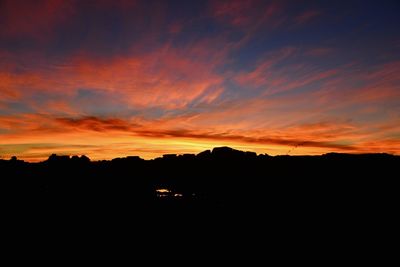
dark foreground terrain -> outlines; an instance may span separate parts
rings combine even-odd
[[[112,214],[120,216],[130,215],[139,210],[143,210],[157,213],[204,214],[230,212],[238,213],[255,211],[259,214],[269,214],[274,216],[293,217],[312,215],[317,217],[335,214],[354,216],[358,213],[367,213],[376,214],[392,206],[395,196],[393,192],[400,164],[400,157],[386,154],[374,154],[354,155],[333,153],[320,156],[279,156],[257,155],[251,152],[244,152],[225,147],[221,147],[195,155],[168,155],[152,160],[144,160],[138,157],[119,158],[109,161],[100,161],[92,162],[86,157],[50,156],[48,160],[38,163],[29,163],[15,159],[0,161],[1,183],[1,193],[5,200],[6,205],[45,213],[58,212],[68,212],[74,214]]]
[[[38,242],[43,242],[51,247],[55,244],[71,244],[71,248],[81,247],[83,251],[94,245],[110,247],[120,245],[118,249],[130,249],[129,244],[136,243],[153,251],[167,251],[168,259],[182,259],[183,248],[196,253],[190,260],[195,261],[204,257],[204,250],[219,256],[225,250],[224,258],[241,255],[246,249],[272,259],[297,261],[302,258],[319,262],[320,257],[325,262],[350,256],[357,260],[361,258],[368,259],[378,251],[391,254],[395,248],[391,244],[397,240],[393,234],[398,227],[398,169],[400,165],[400,157],[386,154],[353,155],[339,154],[328,154],[320,156],[271,156],[239,151],[224,147],[203,152],[197,155],[168,155],[152,160],[143,160],[137,157],[120,158],[109,161],[92,162],[86,157],[50,156],[48,160],[38,163],[29,163],[13,159],[0,161],[1,183],[1,215],[4,233],[10,235],[13,242],[24,244],[21,240],[32,240],[31,248],[36,247]],[[48,248],[40,255],[50,256]],[[376,260],[381,263],[385,257],[377,256]]]

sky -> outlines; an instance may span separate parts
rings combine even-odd
[[[170,153],[195,153],[218,146],[224,146],[274,155],[313,155],[331,152],[348,153],[384,153],[400,154],[400,15],[400,1],[317,1],[283,0],[215,1],[55,0],[0,0],[0,158],[7,159],[14,155],[28,161],[42,161],[51,154],[86,155],[93,159],[108,159],[135,154],[147,159]]]

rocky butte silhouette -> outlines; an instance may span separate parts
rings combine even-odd
[[[358,155],[331,153],[319,156],[270,156],[265,154],[259,155],[253,152],[245,152],[226,147],[218,147],[198,154],[168,155],[151,160],[145,160],[135,156],[114,159],[110,161],[91,161],[87,156],[58,156],[53,154],[45,161],[37,163],[28,163],[13,157],[9,160],[0,160],[1,182],[1,193],[13,205],[34,208],[47,212],[53,210],[72,210],[76,212],[110,212],[117,213],[126,209],[137,208],[153,209],[162,212],[180,211],[189,213],[220,211],[263,211],[276,215],[304,216],[308,214],[331,215],[334,211],[353,215],[358,212],[365,212],[380,203],[382,209],[389,204],[393,195],[388,193],[392,188],[387,187],[395,177],[400,161],[400,157],[387,154],[362,154]]]
[[[165,249],[166,242],[173,240],[186,240],[184,244],[193,244],[202,239],[206,244],[220,236],[223,242],[209,245],[224,244],[225,248],[230,244],[238,244],[238,238],[259,237],[259,241],[271,243],[280,254],[287,250],[278,248],[294,244],[295,250],[304,249],[305,242],[323,243],[334,247],[337,242],[353,252],[352,243],[344,244],[342,240],[357,240],[357,244],[368,244],[383,233],[390,236],[397,208],[397,175],[400,157],[387,154],[367,154],[355,155],[331,153],[319,156],[272,156],[241,151],[226,147],[219,147],[196,154],[168,155],[151,160],[144,160],[135,156],[110,160],[92,161],[86,156],[63,156],[51,155],[47,160],[37,163],[28,163],[14,157],[9,160],[0,160],[2,209],[3,221],[11,221],[12,228],[27,233],[38,233],[37,240],[42,240],[42,235],[51,236],[55,233],[81,237],[89,232],[94,240],[103,239],[104,235],[136,238],[141,234],[154,245],[159,244],[161,250]],[[314,251],[324,252],[324,248],[317,245]]]

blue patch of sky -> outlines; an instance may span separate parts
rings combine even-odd
[[[119,97],[115,92],[109,92],[91,88],[83,88],[78,90],[76,94],[70,100],[70,104],[74,109],[79,111],[84,114],[89,114],[97,116],[121,116],[127,111],[127,107],[120,102]]]
[[[0,109],[0,115],[15,115],[22,114],[33,113],[34,111],[34,109],[30,106],[29,106],[24,102],[17,101],[14,101],[10,102],[6,102],[2,104],[6,107]]]

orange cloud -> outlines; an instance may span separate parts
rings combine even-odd
[[[92,117],[60,118],[40,114],[33,115],[7,116],[0,117],[1,128],[4,132],[0,141],[0,152],[4,158],[16,155],[29,160],[42,160],[52,153],[77,154],[86,154],[95,159],[109,158],[131,154],[138,155],[148,159],[167,153],[196,153],[215,146],[226,145],[241,149],[252,150],[259,153],[280,154],[285,154],[289,152],[293,154],[319,154],[333,151],[358,153],[363,152],[383,151],[395,153],[400,153],[400,147],[396,139],[385,138],[376,136],[377,130],[355,123],[343,121],[327,121],[299,124],[299,118],[294,118],[295,124],[284,123],[267,125],[256,128],[240,123],[230,124],[223,120],[218,124],[212,124],[214,114],[210,113],[151,120],[140,119],[135,117],[129,119]],[[387,123],[378,127],[386,134],[391,133],[395,135],[399,128],[397,124]],[[210,119],[210,124],[206,128],[201,122]],[[225,115],[229,113],[227,108]]]
[[[95,59],[79,55],[72,58],[62,65],[52,65],[45,69],[28,70],[22,73],[14,73],[10,70],[0,72],[0,94],[6,98],[17,98],[23,91],[24,96],[40,93],[56,93],[72,96],[78,89],[87,88],[95,91],[100,90],[122,95],[123,101],[132,105],[144,107],[159,106],[166,108],[181,108],[197,98],[200,98],[208,102],[217,98],[223,90],[222,85],[223,77],[217,74],[213,70],[221,60],[219,52],[210,57],[202,57],[204,49],[194,46],[188,49],[179,51],[171,47],[166,47],[153,53],[140,56],[116,57],[109,59]]]
[[[335,65],[340,58],[330,61],[320,57],[333,57],[341,49],[328,40],[304,47],[292,46],[303,42],[302,32],[290,35],[322,14],[313,3],[305,12],[298,14],[299,6],[280,1],[210,1],[205,10],[197,10],[192,14],[181,15],[181,11],[170,13],[170,4],[149,5],[145,2],[124,0],[75,1],[45,0],[6,0],[1,2],[0,15],[0,39],[5,41],[0,50],[0,157],[15,155],[30,160],[43,160],[51,153],[86,154],[95,160],[133,154],[150,159],[165,153],[194,153],[217,146],[226,145],[240,149],[272,154],[319,154],[329,152],[383,152],[400,153],[399,134],[400,65],[397,61],[385,64],[371,64]],[[276,46],[284,43],[289,46],[275,51]],[[325,44],[336,49],[325,48]]]
[[[225,57],[227,51],[211,51],[206,58],[208,45],[200,44],[179,50],[166,46],[162,49],[143,55],[117,56],[106,59],[94,59],[83,54],[77,54],[60,65],[50,65],[46,68],[33,70],[27,69],[22,72],[13,72],[13,66],[3,66],[0,73],[2,101],[20,100],[25,104],[30,103],[22,97],[43,93],[61,96],[47,99],[44,106],[36,105],[37,114],[5,115],[0,116],[1,152],[5,158],[14,154],[32,160],[44,159],[53,152],[81,154],[85,153],[95,159],[123,156],[130,153],[149,158],[165,153],[184,152],[196,152],[220,145],[229,145],[237,148],[272,154],[318,154],[332,151],[361,152],[384,151],[400,154],[400,148],[396,139],[399,129],[395,127],[396,116],[387,119],[384,125],[360,120],[356,117],[380,107],[380,103],[386,103],[399,97],[399,62],[379,66],[369,72],[352,72],[346,75],[345,67],[328,70],[322,70],[303,64],[288,64],[276,70],[275,65],[296,55],[297,49],[289,48],[270,54],[258,63],[253,70],[236,75],[228,73],[238,84],[247,88],[258,87],[262,90],[255,96],[235,98],[222,98],[227,74],[216,73],[215,69]],[[84,113],[71,106],[67,99],[75,97],[81,88],[87,88],[95,92],[107,92],[106,96],[117,96],[118,104],[135,107],[140,113],[118,117],[111,115],[102,117]],[[145,116],[140,112],[154,107],[160,108],[163,112],[155,117]],[[318,82],[321,87],[296,95],[296,89]],[[346,107],[354,107],[361,103],[364,109],[346,113],[339,111]],[[275,92],[294,92],[275,96]],[[333,109],[339,109],[333,116],[329,111]],[[195,103],[195,108],[184,109]],[[296,73],[297,79],[290,78]],[[83,148],[87,143],[92,146]],[[347,84],[356,82],[356,86]],[[38,147],[31,144],[43,144]]]
[[[143,121],[126,120],[111,118],[83,117],[74,119],[68,118],[55,118],[39,115],[28,115],[30,116],[0,118],[0,124],[11,132],[2,136],[7,138],[0,141],[0,145],[20,144],[19,147],[25,144],[58,144],[63,139],[63,145],[52,145],[48,147],[40,145],[40,151],[64,152],[85,153],[94,158],[109,158],[113,156],[122,156],[130,152],[141,155],[146,158],[164,153],[179,152],[197,152],[209,147],[226,144],[236,147],[240,147],[264,153],[268,152],[272,154],[276,151],[284,153],[291,148],[296,148],[296,153],[320,153],[328,151],[342,151],[355,152],[362,151],[356,144],[352,145],[339,142],[334,133],[339,134],[341,138],[355,137],[354,129],[358,128],[352,125],[329,123],[309,124],[281,129],[265,129],[261,131],[242,130],[234,129],[230,131],[219,128],[211,128],[207,129],[195,127],[197,116],[191,118],[187,121],[192,128],[174,128],[176,120],[172,119],[163,122],[157,121]],[[30,153],[38,153],[38,146],[29,149]],[[89,143],[91,147],[81,147]],[[8,156],[14,152],[10,148]],[[49,155],[42,154],[42,159]],[[397,151],[398,149],[392,148],[391,151]],[[380,145],[385,147],[385,141]],[[147,149],[146,154],[142,151]]]

